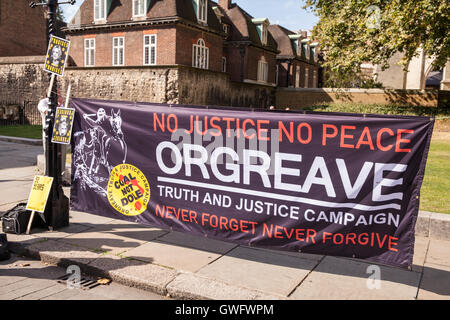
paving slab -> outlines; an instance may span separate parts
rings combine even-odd
[[[28,187],[22,187],[18,186],[14,187],[9,187],[2,190],[0,197],[0,205],[14,204],[18,202],[26,202],[29,196],[30,191],[31,189],[31,185]]]
[[[176,270],[140,261],[133,260],[110,255],[104,255],[89,263],[86,270],[92,270],[95,272],[102,272],[116,282],[129,286],[154,292],[163,295],[167,294],[166,286],[174,279],[177,274]]]
[[[89,225],[94,227],[101,224],[107,224],[113,221],[114,219],[97,215],[82,212],[70,210],[69,215],[69,219],[70,223],[78,223],[86,225]]]
[[[4,161],[3,157],[0,162],[0,175],[3,179],[8,177],[16,179],[33,177],[40,173],[35,166],[25,162],[25,161],[16,160],[12,159],[11,161],[14,162],[10,164]]]
[[[430,263],[426,263],[424,267],[423,274],[418,293],[417,299],[420,300],[450,300],[450,266],[437,265]]]
[[[170,296],[174,298],[196,300],[204,300],[208,299],[221,300],[279,300],[284,298],[281,296],[275,295],[253,290],[247,288],[230,285],[224,282],[203,277],[196,274],[182,273],[175,278],[167,287],[167,290]]]
[[[11,209],[20,202],[13,202],[11,203],[0,205],[0,212],[5,212]]]
[[[373,299],[415,299],[421,276],[419,272],[409,271],[402,269],[383,266],[377,266],[380,271],[381,280],[379,290],[373,285],[375,284],[369,277],[374,273],[368,273],[368,268],[371,264],[350,259],[331,257],[327,256],[301,284],[293,293],[290,297],[292,299],[316,299],[333,300],[362,299],[366,300]],[[368,287],[368,282],[372,285]]]
[[[427,264],[431,264],[443,266],[450,267],[450,241],[431,239],[430,242],[427,256],[425,262]]]
[[[311,254],[295,252],[287,251],[274,250],[270,249],[255,247],[251,247],[252,249],[266,251],[264,252],[269,252],[277,254],[289,255],[289,256],[312,260],[318,262],[323,259],[324,255]],[[240,246],[243,247],[247,247],[245,246]]]
[[[81,247],[74,246],[65,243],[60,240],[42,240],[42,241],[34,243],[26,247],[26,251],[28,256],[39,259],[43,262],[48,264],[65,266],[73,264],[78,265],[85,265],[101,256],[100,254]]]
[[[244,287],[272,294],[288,296],[318,263],[314,260],[291,256],[280,253],[267,252],[246,247],[238,247],[211,264],[206,266],[199,271],[198,274],[230,284],[239,284]]]
[[[28,177],[15,179],[11,177],[2,177],[0,180],[0,190],[6,190],[7,188],[18,187],[28,188],[30,191],[33,182],[33,178],[32,177]]]
[[[72,235],[77,234],[82,232],[86,232],[93,227],[77,223],[71,223],[66,227],[60,228],[57,230],[50,231],[46,229],[40,228],[34,228],[30,231],[30,235],[31,235],[37,238],[44,239],[60,239],[68,237]]]
[[[181,246],[211,252],[223,254],[238,246],[238,245],[222,241],[207,238],[195,235],[173,231],[168,233],[162,237],[158,238],[158,241],[162,242]]]
[[[17,298],[17,300],[39,300],[59,293],[67,289],[68,288],[64,285],[60,284],[53,284],[53,285],[42,290],[36,291],[20,297],[21,298]]]
[[[34,279],[30,278],[10,285],[4,286],[0,289],[0,300],[12,300],[17,299],[26,295],[42,290],[53,285],[48,281],[43,279]]]
[[[72,289],[65,288],[64,290],[53,294],[39,300],[71,300],[75,298],[80,296],[83,298],[90,295],[89,294],[80,290]]]
[[[428,237],[429,237],[430,221],[430,220],[432,213],[430,212],[423,211],[419,211],[418,217],[416,223],[415,229],[415,233],[417,236]]]
[[[13,254],[10,260],[0,262],[0,299],[35,300],[41,299],[54,300],[71,299],[69,300],[90,299],[104,299],[108,300],[115,299],[126,300],[130,299],[139,300],[162,300],[162,296],[126,286],[123,286],[113,281],[107,285],[101,285],[89,288],[81,286],[80,288],[72,288],[68,287],[66,282],[58,279],[65,274],[67,269],[46,264],[40,261],[24,258]],[[82,274],[82,279],[92,280],[96,281],[96,278]]]
[[[9,275],[7,277],[5,276],[0,277],[0,286],[3,287],[12,284],[16,282],[23,281],[23,278],[19,276]]]
[[[415,271],[420,272],[422,271],[425,260],[428,250],[428,248],[430,240],[429,238],[425,237],[416,236],[415,241],[414,251],[413,262],[412,270]]]
[[[437,239],[450,241],[450,214],[433,213],[431,214],[430,223],[430,237],[434,239]]]
[[[145,243],[158,237],[165,234],[167,232],[156,228],[143,228],[140,226],[116,224],[107,223],[109,224],[96,225],[98,226],[89,229],[84,232],[71,235],[62,239],[63,242],[73,245],[87,248],[101,252],[106,252],[112,254],[119,254],[140,246]]]
[[[221,257],[224,250],[217,251],[217,245],[213,244],[209,249],[207,243],[202,245],[203,249],[196,249],[178,244],[178,245],[156,241],[152,241],[127,252],[121,255],[143,261],[145,261],[182,271],[195,272],[217,259]]]

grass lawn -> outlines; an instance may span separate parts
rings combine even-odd
[[[435,131],[432,139],[425,174],[425,176],[421,191],[421,195],[420,210],[435,212],[446,213],[450,214],[450,132],[441,132]]]
[[[0,126],[0,135],[6,136],[10,136],[26,138],[38,139],[42,139],[42,126],[40,125],[16,125],[12,126]]]

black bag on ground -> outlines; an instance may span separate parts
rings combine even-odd
[[[10,210],[2,214],[2,228],[4,233],[20,234],[25,233],[31,216],[31,211],[26,210],[26,203],[20,203]],[[32,227],[45,227],[45,225],[41,218],[39,214],[35,214],[32,225]]]
[[[7,236],[6,234],[0,234],[0,261],[7,260],[10,258],[10,254],[8,250],[7,249],[8,245]]]

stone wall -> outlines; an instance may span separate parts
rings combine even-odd
[[[108,100],[116,100],[142,102],[167,103],[178,103],[178,94],[176,84],[178,76],[177,68],[157,67],[127,67],[118,69],[111,67],[99,67],[97,68],[67,68],[64,77],[60,82],[62,92],[66,92],[69,81],[72,85],[72,97]]]
[[[184,104],[210,105],[225,106],[259,108],[267,108],[271,105],[275,105],[275,87],[230,81],[230,76],[225,73],[219,73],[182,66],[184,67],[179,67],[179,80],[178,84],[179,90],[179,103]]]
[[[12,102],[21,104],[25,101],[37,101],[42,98],[46,89],[48,88],[49,74],[43,71],[45,56],[31,56],[27,57],[7,57],[0,58],[0,101]]]
[[[94,98],[99,99],[176,104],[207,105],[262,108],[274,103],[275,91],[273,87],[231,82],[228,74],[182,66],[153,66],[151,67],[126,67],[118,69],[113,67],[91,68],[67,68],[66,73],[62,81],[62,89],[64,93],[70,80],[72,84],[72,96],[83,98]]]
[[[232,82],[228,74],[189,67],[173,66],[147,66],[118,68],[114,67],[99,67],[89,68],[67,67],[63,78],[59,78],[58,85],[63,96],[64,96],[70,81],[72,85],[72,97],[159,103],[227,106],[260,108],[275,104],[275,88],[270,86]],[[19,57],[14,59],[8,58],[0,58],[0,100],[6,100],[21,103],[25,101],[37,101],[43,97],[48,87],[49,74],[43,71],[44,57]]]

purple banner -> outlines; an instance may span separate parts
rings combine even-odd
[[[108,101],[73,99],[71,104],[76,110],[74,125],[72,171],[71,205],[72,209],[230,242],[279,250],[358,258],[401,267],[411,267],[414,248],[414,232],[420,200],[420,192],[434,122],[431,118],[413,117],[319,113],[269,112],[235,109],[214,109],[199,107]]]

